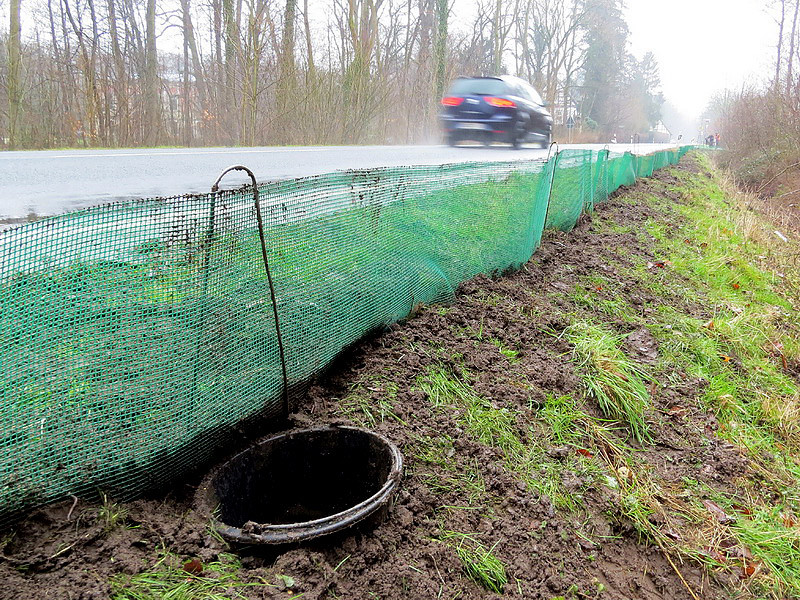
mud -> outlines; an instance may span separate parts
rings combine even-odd
[[[325,377],[310,388],[307,399],[292,418],[293,427],[335,423],[358,424],[342,411],[342,399],[355,392],[372,407],[389,401],[394,416],[375,418],[374,429],[395,442],[405,454],[406,474],[389,519],[376,528],[288,549],[229,548],[208,533],[207,516],[193,510],[194,481],[181,483],[167,496],[126,503],[124,524],[109,528],[98,516],[99,505],[80,500],[68,518],[72,500],[37,511],[0,540],[0,598],[106,598],[110,596],[109,577],[117,573],[136,573],[154,564],[162,545],[186,560],[212,561],[222,552],[234,551],[243,559],[243,578],[275,584],[241,591],[248,598],[285,598],[300,595],[305,599],[363,598],[400,599],[460,598],[466,600],[500,597],[468,578],[454,549],[442,541],[448,531],[469,532],[505,564],[508,577],[504,596],[540,600],[559,598],[684,599],[689,596],[682,578],[704,599],[723,598],[723,582],[689,562],[680,565],[680,576],[659,548],[648,544],[617,511],[618,500],[610,487],[591,485],[570,469],[566,457],[574,448],[550,447],[547,455],[564,462],[560,483],[582,499],[578,511],[557,510],[551,498],[531,492],[504,464],[501,452],[468,436],[455,411],[435,411],[417,381],[436,365],[472,373],[472,388],[493,406],[514,413],[518,437],[527,440],[541,423],[536,414],[548,395],[582,396],[569,345],[560,335],[568,324],[567,313],[600,315],[590,304],[576,302],[572,290],[600,274],[606,282],[594,290],[599,299],[622,300],[634,307],[643,322],[633,325],[612,314],[603,317],[624,339],[627,353],[645,366],[655,366],[659,346],[643,323],[663,301],[700,318],[704,307],[689,304],[665,283],[665,293],[657,299],[622,271],[637,257],[656,262],[653,242],[637,232],[649,217],[674,225],[677,219],[668,207],[680,197],[666,198],[660,210],[629,198],[649,191],[647,180],[610,199],[568,234],[549,233],[531,261],[519,272],[499,278],[478,277],[462,285],[452,305],[427,307],[412,318],[352,349]],[[703,383],[680,376],[658,377],[654,390],[653,445],[641,450],[642,455],[667,482],[690,477],[724,490],[744,470],[744,460],[735,448],[715,439],[716,420],[697,406]],[[446,479],[451,470],[464,473],[478,468],[484,486],[473,505],[460,487],[432,487],[429,481]],[[421,441],[440,439],[443,433],[454,439],[445,465],[419,459]],[[632,227],[620,233],[598,233],[601,220]],[[279,585],[276,574],[288,574],[295,580],[291,591]],[[667,278],[666,268],[655,267],[652,276]],[[680,168],[696,169],[689,157]],[[498,349],[514,351],[512,361]],[[583,410],[598,414],[588,402]],[[657,178],[675,177],[665,170]]]

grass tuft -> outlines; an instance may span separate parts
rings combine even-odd
[[[507,452],[520,452],[523,444],[514,434],[514,414],[509,410],[493,406],[491,402],[475,393],[470,384],[460,377],[441,367],[432,367],[427,374],[418,380],[418,385],[429,398],[435,408],[445,407],[463,409],[462,418],[467,428],[479,442],[489,446],[497,447]]]
[[[101,493],[102,504],[98,511],[98,520],[103,526],[104,533],[109,533],[117,527],[124,524],[128,516],[127,508],[112,501],[105,493]]]
[[[577,408],[575,401],[570,397],[549,397],[543,410],[545,428],[530,429],[529,435],[515,431],[515,414],[510,410],[494,406],[491,402],[475,393],[468,381],[469,373],[465,372],[458,376],[442,366],[434,366],[425,376],[418,378],[418,385],[426,393],[434,409],[454,411],[458,419],[478,442],[499,449],[504,455],[503,464],[507,471],[538,494],[549,497],[557,507],[572,510],[580,507],[581,493],[601,475],[594,461],[578,452],[588,416]],[[433,490],[444,493],[458,489],[468,494],[470,504],[483,497],[486,491],[479,464],[475,463],[460,473],[450,474],[446,468],[444,474],[426,476],[426,484]],[[448,449],[446,444],[435,448],[428,442],[421,450],[419,457],[426,462],[440,464],[441,452]],[[575,446],[576,450],[559,459],[547,455],[548,443]],[[562,474],[566,468],[586,482],[578,488],[567,489],[562,484]]]
[[[374,428],[378,423],[382,423],[390,419],[398,422],[403,425],[408,424],[396,414],[394,407],[394,401],[397,395],[397,385],[389,382],[371,381],[354,385],[347,396],[338,402],[343,414],[363,427]],[[382,394],[374,399],[373,394]]]
[[[445,531],[441,539],[454,548],[468,576],[488,590],[497,593],[502,593],[508,581],[504,565],[493,553],[496,543],[488,549],[470,535],[452,531]]]
[[[742,546],[748,548],[753,555],[748,562],[754,571],[752,575],[761,580],[767,588],[771,588],[777,597],[800,597],[800,531],[792,518],[776,508],[768,509],[762,507],[755,510],[749,515],[737,518],[732,527],[735,537]]]
[[[570,395],[556,397],[549,393],[539,414],[548,426],[548,433],[553,442],[560,445],[574,444],[585,435],[581,424],[589,418],[587,414],[578,408],[576,400]]]
[[[641,443],[650,439],[649,429],[646,420],[646,413],[651,405],[649,394],[645,384],[648,377],[639,366],[626,356],[620,348],[621,336],[616,336],[601,326],[580,321],[574,323],[565,330],[566,339],[574,346],[574,356],[584,370],[583,379],[588,395],[597,401],[604,415],[627,424],[633,437]]]

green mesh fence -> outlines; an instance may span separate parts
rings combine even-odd
[[[209,459],[223,444],[239,439],[242,421],[262,422],[281,415],[282,378],[270,294],[262,258],[252,190],[124,202],[37,221],[0,234],[0,365],[3,398],[0,417],[0,525],[22,511],[71,494],[95,493],[98,487],[125,498],[168,482]],[[478,274],[517,269],[532,256],[545,226],[567,229],[614,190],[679,159],[687,147],[644,157],[592,151],[564,151],[549,160],[462,164],[344,172],[264,184],[259,187],[268,257],[274,280],[290,385],[306,382],[348,345],[372,330],[406,317],[417,304],[447,300],[460,283]]]

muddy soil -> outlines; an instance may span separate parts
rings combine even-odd
[[[183,482],[167,495],[119,505],[126,512],[115,526],[98,517],[101,505],[80,499],[74,507],[72,499],[35,512],[0,539],[0,598],[109,598],[111,575],[139,572],[154,565],[163,547],[187,560],[213,561],[220,553],[234,551],[242,558],[244,580],[274,584],[238,590],[244,597],[325,599],[344,598],[409,599],[460,598],[465,600],[500,597],[469,578],[452,545],[441,541],[449,530],[470,534],[505,563],[508,579],[503,596],[542,600],[560,598],[687,599],[686,583],[702,598],[722,598],[725,583],[692,563],[672,564],[659,548],[645,542],[618,510],[619,491],[589,482],[572,470],[567,455],[576,449],[551,445],[546,455],[563,463],[561,485],[579,499],[577,510],[558,509],[548,495],[535,493],[506,467],[500,450],[479,442],[467,433],[457,411],[434,410],[418,382],[432,368],[465,369],[472,374],[471,387],[494,407],[512,412],[520,438],[530,437],[542,423],[537,414],[548,395],[584,397],[569,345],[560,335],[570,322],[565,315],[585,312],[599,318],[593,308],[577,302],[569,292],[587,277],[602,275],[611,285],[595,291],[609,299],[621,298],[639,309],[642,321],[664,301],[689,314],[702,315],[703,307],[689,305],[679,295],[656,298],[623,273],[636,256],[657,262],[652,243],[635,231],[647,218],[658,218],[675,228],[676,218],[669,207],[681,197],[666,197],[659,208],[628,199],[649,189],[645,180],[630,190],[622,190],[567,234],[549,233],[531,261],[519,272],[498,278],[479,277],[461,286],[452,305],[426,307],[413,317],[352,349],[325,378],[315,383],[292,420],[297,427],[330,423],[363,424],[365,414],[342,409],[355,392],[373,406],[388,402],[393,415],[375,413],[373,427],[403,449],[406,465],[405,479],[387,522],[374,529],[275,553],[228,547],[209,533],[207,517],[193,510],[194,482]],[[714,439],[715,419],[696,405],[703,384],[678,375],[654,390],[653,444],[640,453],[666,482],[691,477],[723,490],[743,468],[743,459],[734,447]],[[656,365],[658,344],[645,327],[611,316],[604,317],[619,334],[626,334],[625,351],[644,366]],[[471,497],[459,486],[430,485],[455,471],[465,473],[477,468],[483,483]],[[447,466],[420,459],[423,445],[446,434],[453,438]],[[634,225],[632,232],[610,233],[601,222]],[[292,576],[294,586],[279,585],[278,574]],[[690,156],[677,168],[696,169]],[[597,408],[587,401],[583,410],[597,415]],[[514,349],[514,361],[497,349]],[[668,180],[672,175],[666,169],[654,177]],[[664,276],[656,266],[653,277]]]

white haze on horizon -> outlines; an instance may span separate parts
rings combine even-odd
[[[739,89],[744,85],[765,85],[773,73],[778,29],[770,2],[762,0],[626,0],[626,18],[630,31],[631,52],[640,59],[648,50],[654,52],[660,67],[662,89],[667,100],[686,117],[694,120],[698,119],[715,93],[728,89]]]

